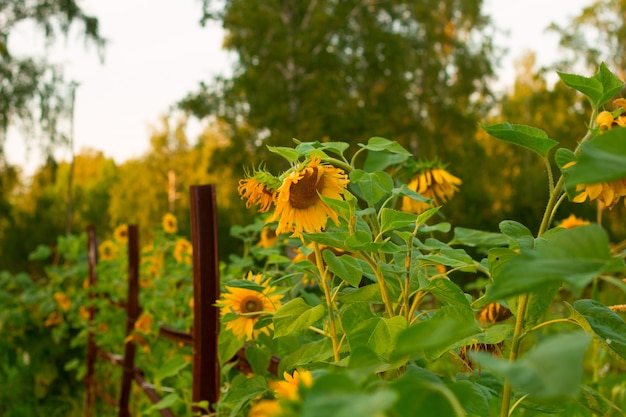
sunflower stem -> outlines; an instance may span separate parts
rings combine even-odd
[[[334,302],[329,289],[327,277],[327,272],[323,265],[321,251],[318,243],[314,241],[314,247],[316,258],[316,263],[320,276],[320,281],[324,292],[329,314],[329,332],[328,336],[330,337],[333,347],[334,359],[337,363],[340,359],[339,351],[340,347],[337,338],[335,319],[335,309]]]
[[[376,262],[364,252],[358,252],[362,257],[368,264],[371,267],[375,274],[378,282],[381,294],[381,297],[385,306],[385,309],[388,316],[390,318],[394,316],[392,305],[387,291],[384,275],[382,271],[381,264]]]

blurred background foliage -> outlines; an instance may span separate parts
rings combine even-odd
[[[148,225],[158,223],[165,212],[176,214],[183,233],[188,229],[188,187],[193,184],[218,182],[222,257],[237,250],[239,244],[227,234],[231,225],[247,223],[253,217],[237,196],[236,187],[244,169],[264,162],[275,170],[287,167],[266,149],[266,145],[290,145],[291,139],[360,142],[374,135],[399,141],[420,159],[440,158],[463,183],[461,191],[443,211],[453,225],[496,231],[500,219],[516,219],[535,231],[547,197],[545,170],[536,156],[490,138],[479,126],[504,121],[537,126],[551,137],[572,148],[584,133],[590,107],[555,77],[554,70],[595,73],[594,63],[603,60],[619,74],[624,71],[622,37],[626,7],[625,1],[600,0],[562,27],[550,27],[559,34],[565,57],[549,68],[538,68],[532,51],[518,58],[515,84],[494,90],[496,68],[504,52],[490,41],[496,28],[479,0],[403,1],[327,0],[264,2],[250,0],[204,1],[198,4],[203,13],[202,23],[218,20],[225,29],[224,47],[235,56],[233,76],[208,79],[174,105],[172,112],[156,120],[150,134],[151,147],[145,154],[118,164],[97,150],[84,149],[71,161],[56,161],[50,151],[68,139],[45,130],[68,118],[68,85],[57,70],[59,81],[53,89],[42,73],[20,72],[20,77],[9,77],[26,57],[14,58],[5,46],[15,21],[36,20],[50,41],[76,23],[84,26],[84,37],[105,52],[106,41],[99,36],[97,18],[85,15],[75,1],[38,1],[25,5],[18,1],[0,0],[0,9],[8,19],[0,28],[1,70],[5,72],[0,93],[0,211],[0,270],[39,272],[40,266],[28,260],[28,253],[40,244],[53,244],[57,236],[66,232],[80,233],[92,222],[105,239],[117,224],[137,222],[148,239]],[[2,152],[3,135],[10,124],[24,126],[49,159],[31,178],[25,177],[17,166],[9,166]],[[602,216],[615,240],[625,237],[626,229],[618,219],[625,208],[617,207]],[[597,215],[595,205],[565,205],[557,220],[573,213],[593,221]],[[192,119],[203,126],[198,137],[189,137],[187,123]],[[44,110],[54,102],[58,111]],[[68,195],[72,195],[72,208],[68,208]]]

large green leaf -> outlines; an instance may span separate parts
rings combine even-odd
[[[413,155],[398,143],[399,142],[389,140],[381,137],[371,137],[366,145],[358,144],[361,147],[371,151],[378,152],[383,151],[385,152],[403,155],[410,157]]]
[[[526,148],[536,152],[543,157],[546,157],[548,153],[558,142],[549,138],[546,132],[540,129],[534,127],[523,125],[512,124],[505,122],[488,126],[483,125],[483,128],[491,135],[497,138]]]
[[[522,393],[529,394],[538,399],[554,399],[566,396],[573,396],[577,394],[583,374],[583,360],[586,348],[590,341],[590,337],[583,332],[573,332],[549,337],[541,342],[522,358],[512,363],[506,360],[495,358],[491,355],[483,352],[472,353],[472,357],[476,359],[482,367],[509,380],[514,389]]]
[[[273,318],[275,337],[281,337],[300,330],[306,329],[322,318],[326,312],[325,305],[321,304],[313,307],[309,306],[302,298],[295,298],[279,308],[275,313]]]
[[[618,77],[609,70],[604,63],[601,63],[598,72],[591,77],[586,77],[574,74],[569,74],[557,72],[562,81],[567,85],[582,93],[587,97],[594,108],[597,109],[616,95],[620,91],[624,84]]]
[[[363,272],[359,263],[354,257],[347,255],[343,255],[338,257],[330,250],[325,250],[323,253],[323,257],[331,271],[345,281],[354,287],[358,287],[362,279]]]
[[[351,183],[358,186],[364,199],[372,206],[373,206],[383,197],[391,192],[393,188],[393,180],[385,171],[379,171],[370,173],[359,169],[355,169],[349,173]]]
[[[381,234],[391,230],[399,229],[404,228],[410,226],[414,227],[418,216],[415,214],[386,208],[382,208],[380,212],[381,222]]]
[[[596,136],[583,144],[578,158],[576,163],[564,169],[566,187],[573,187],[579,184],[587,184],[613,181],[619,179],[626,178],[626,129],[622,128],[615,128]]]
[[[450,245],[459,244],[471,247],[489,247],[506,246],[510,243],[508,237],[502,234],[489,232],[461,227],[456,227],[454,230],[454,237],[449,243]]]
[[[598,301],[587,299],[575,301],[572,306],[567,303],[566,304],[570,310],[571,316],[579,325],[593,337],[594,341],[621,363],[626,364],[626,324],[623,319],[607,307]]]
[[[241,375],[241,378],[236,378],[231,382],[231,387],[220,401],[220,406],[231,409],[228,415],[231,417],[240,416],[242,408],[250,401],[263,394],[267,391],[267,383],[265,377],[257,375],[250,378]]]
[[[615,404],[599,392],[590,387],[585,385],[580,385],[580,392],[577,398],[577,402],[595,415],[604,416],[609,414],[610,410],[614,410],[620,413],[614,415],[622,415],[626,414]]]
[[[534,237],[528,228],[522,224],[518,222],[510,220],[507,220],[500,222],[499,226],[502,233],[512,239],[516,243],[519,248],[532,248],[534,245]]]
[[[430,279],[428,285],[421,290],[434,294],[437,299],[446,304],[463,306],[469,308],[470,304],[468,299],[465,294],[458,285],[446,277],[436,278]]]
[[[398,336],[407,326],[406,318],[402,316],[397,316],[390,318],[384,318],[375,316],[363,321],[357,324],[348,334],[348,340],[351,347],[364,346],[368,347],[379,356],[386,358],[394,351],[395,343]]]
[[[610,271],[623,270],[623,262],[610,256],[607,233],[600,227],[596,225],[589,225],[570,229],[565,229],[552,233],[545,239],[538,239],[535,243],[535,249],[522,249],[520,254],[496,265],[498,268],[491,268],[494,283],[487,292],[487,299],[496,300],[528,292],[544,290],[565,281],[573,290],[580,291],[595,277],[601,273]]]
[[[442,307],[430,318],[419,322],[409,327],[399,335],[394,357],[401,357],[405,355],[415,355],[420,354],[425,355],[434,352],[439,352],[448,350],[452,345],[461,340],[482,332],[475,319],[473,311],[469,308],[456,305],[448,305]]]

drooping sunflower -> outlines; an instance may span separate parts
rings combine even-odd
[[[276,189],[281,185],[280,181],[271,174],[260,168],[245,178],[239,181],[238,192],[241,198],[246,200],[246,207],[249,208],[254,205],[259,205],[258,212],[264,213],[269,211],[276,198]]]
[[[274,247],[278,240],[275,230],[269,227],[264,227],[260,234],[260,239],[256,246],[263,248],[269,248]]]
[[[70,309],[71,305],[71,301],[69,297],[65,294],[61,292],[58,292],[54,293],[53,297],[59,306],[63,311],[66,311]]]
[[[118,242],[122,243],[126,243],[128,239],[128,225],[124,224],[119,226],[114,230],[114,239]]]
[[[168,213],[163,216],[162,222],[162,226],[164,231],[169,234],[175,234],[177,231],[177,219],[173,214],[169,213]]]
[[[193,248],[191,243],[186,239],[181,238],[176,241],[174,250],[173,255],[177,262],[178,263],[184,263],[188,265],[192,264],[191,263],[191,257],[193,252]]]
[[[221,315],[224,319],[229,314],[233,314],[236,316],[231,320],[225,321],[226,329],[232,331],[232,333],[240,339],[253,340],[261,331],[269,335],[269,329],[272,325],[267,326],[260,329],[255,329],[255,326],[262,315],[271,314],[277,310],[281,304],[282,294],[274,294],[276,291],[275,287],[269,285],[269,280],[263,280],[262,274],[254,275],[251,271],[246,279],[259,285],[263,288],[261,292],[254,289],[226,286],[226,292],[222,294],[221,299],[216,303],[221,309]]]
[[[99,256],[101,260],[112,260],[115,258],[116,248],[115,244],[110,240],[105,240],[105,241],[99,244],[98,249]]]
[[[590,222],[586,220],[577,217],[573,214],[570,214],[570,216],[560,222],[557,227],[569,229],[576,227],[590,224]]]
[[[333,199],[341,199],[349,182],[348,176],[342,170],[331,165],[321,164],[320,158],[313,156],[308,164],[301,168],[293,171],[286,177],[278,190],[275,213],[267,220],[269,222],[278,220],[276,234],[291,233],[295,237],[302,237],[303,232],[310,233],[321,232],[326,226],[328,218],[332,219],[335,224],[339,223],[338,214],[324,203],[320,197],[322,196]]]
[[[454,193],[458,191],[459,187],[462,183],[461,179],[451,174],[444,168],[440,166],[437,161],[436,165],[421,169],[409,184],[408,187],[423,196],[432,200],[433,204],[425,202],[417,201],[405,196],[402,201],[402,210],[408,212],[419,214],[434,206],[442,204],[450,200]]]

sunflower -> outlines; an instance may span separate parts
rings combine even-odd
[[[118,242],[123,243],[127,242],[128,238],[128,225],[124,224],[119,226],[114,230],[114,239]]]
[[[325,227],[329,217],[338,225],[338,214],[325,204],[319,196],[323,196],[332,199],[341,199],[349,182],[348,177],[342,170],[330,165],[321,165],[319,157],[313,156],[308,164],[301,169],[293,171],[287,176],[278,190],[275,213],[267,220],[269,222],[278,220],[277,234],[292,232],[292,236],[302,238],[302,232],[310,233],[321,232]]]
[[[275,287],[269,286],[269,280],[263,281],[263,276],[260,274],[255,275],[249,272],[247,280],[255,283],[263,287],[262,292],[247,288],[226,286],[227,291],[216,304],[221,308],[221,314],[223,318],[229,314],[233,314],[237,317],[226,322],[226,329],[231,331],[238,339],[245,338],[250,340],[256,337],[260,331],[269,334],[268,327],[271,328],[272,324],[261,329],[253,329],[261,316],[275,312],[281,304],[280,300],[284,295],[274,295]]]
[[[273,381],[269,384],[277,398],[287,400],[298,400],[299,397],[298,390],[301,384],[307,387],[311,387],[313,383],[311,373],[307,370],[303,370],[301,371],[295,370],[292,375],[286,372],[283,373],[284,381]]]
[[[91,316],[89,307],[84,306],[80,306],[78,312],[79,312],[79,316],[84,320],[89,320]]]
[[[586,225],[590,224],[590,222],[577,217],[573,214],[570,214],[570,216],[562,221],[561,222],[557,227],[562,228],[570,229],[574,227]]]
[[[62,317],[58,312],[54,311],[49,314],[44,323],[44,326],[49,327],[54,326],[59,324],[63,321]]]
[[[175,259],[176,259],[177,263],[184,263],[190,266],[191,262],[191,258],[193,251],[192,243],[185,239],[181,238],[176,241],[176,242],[173,254]]]
[[[115,259],[116,248],[115,244],[110,240],[106,240],[98,245],[98,252],[101,260],[105,260],[106,261]]]
[[[258,402],[252,406],[248,414],[248,417],[272,417],[280,415],[282,410],[278,401],[270,399],[263,399]]]
[[[152,332],[152,327],[154,320],[150,314],[143,312],[139,317],[134,324],[134,328],[135,330],[145,334],[148,334]]]
[[[618,202],[620,198],[626,196],[626,178],[606,183],[586,184],[578,184],[575,191],[580,193],[571,201],[578,203],[583,202],[587,200],[592,201],[596,199],[602,203],[606,207],[612,209]],[[626,200],[624,200],[625,204],[626,206]]]
[[[255,176],[240,180],[238,187],[238,192],[241,198],[246,200],[246,207],[249,208],[253,205],[258,205],[259,207],[258,212],[264,213],[268,211],[274,201],[277,192],[267,184],[263,182],[261,178],[258,178],[258,173]]]
[[[175,234],[177,231],[177,221],[176,217],[172,214],[168,213],[163,216],[162,222],[163,230],[167,233],[171,234]]]
[[[260,234],[260,239],[256,246],[263,248],[270,248],[274,246],[277,242],[277,237],[276,233],[274,229],[268,227],[264,227]]]
[[[71,305],[71,301],[69,297],[63,293],[59,292],[56,292],[53,296],[53,297],[59,306],[63,311],[66,311],[70,309]]]
[[[463,183],[460,179],[448,172],[442,167],[436,166],[424,169],[409,183],[408,187],[425,197],[431,199],[434,205],[440,205],[446,202],[459,190],[458,186]],[[408,212],[419,214],[434,206],[426,202],[417,201],[405,196],[402,201],[402,210]]]

